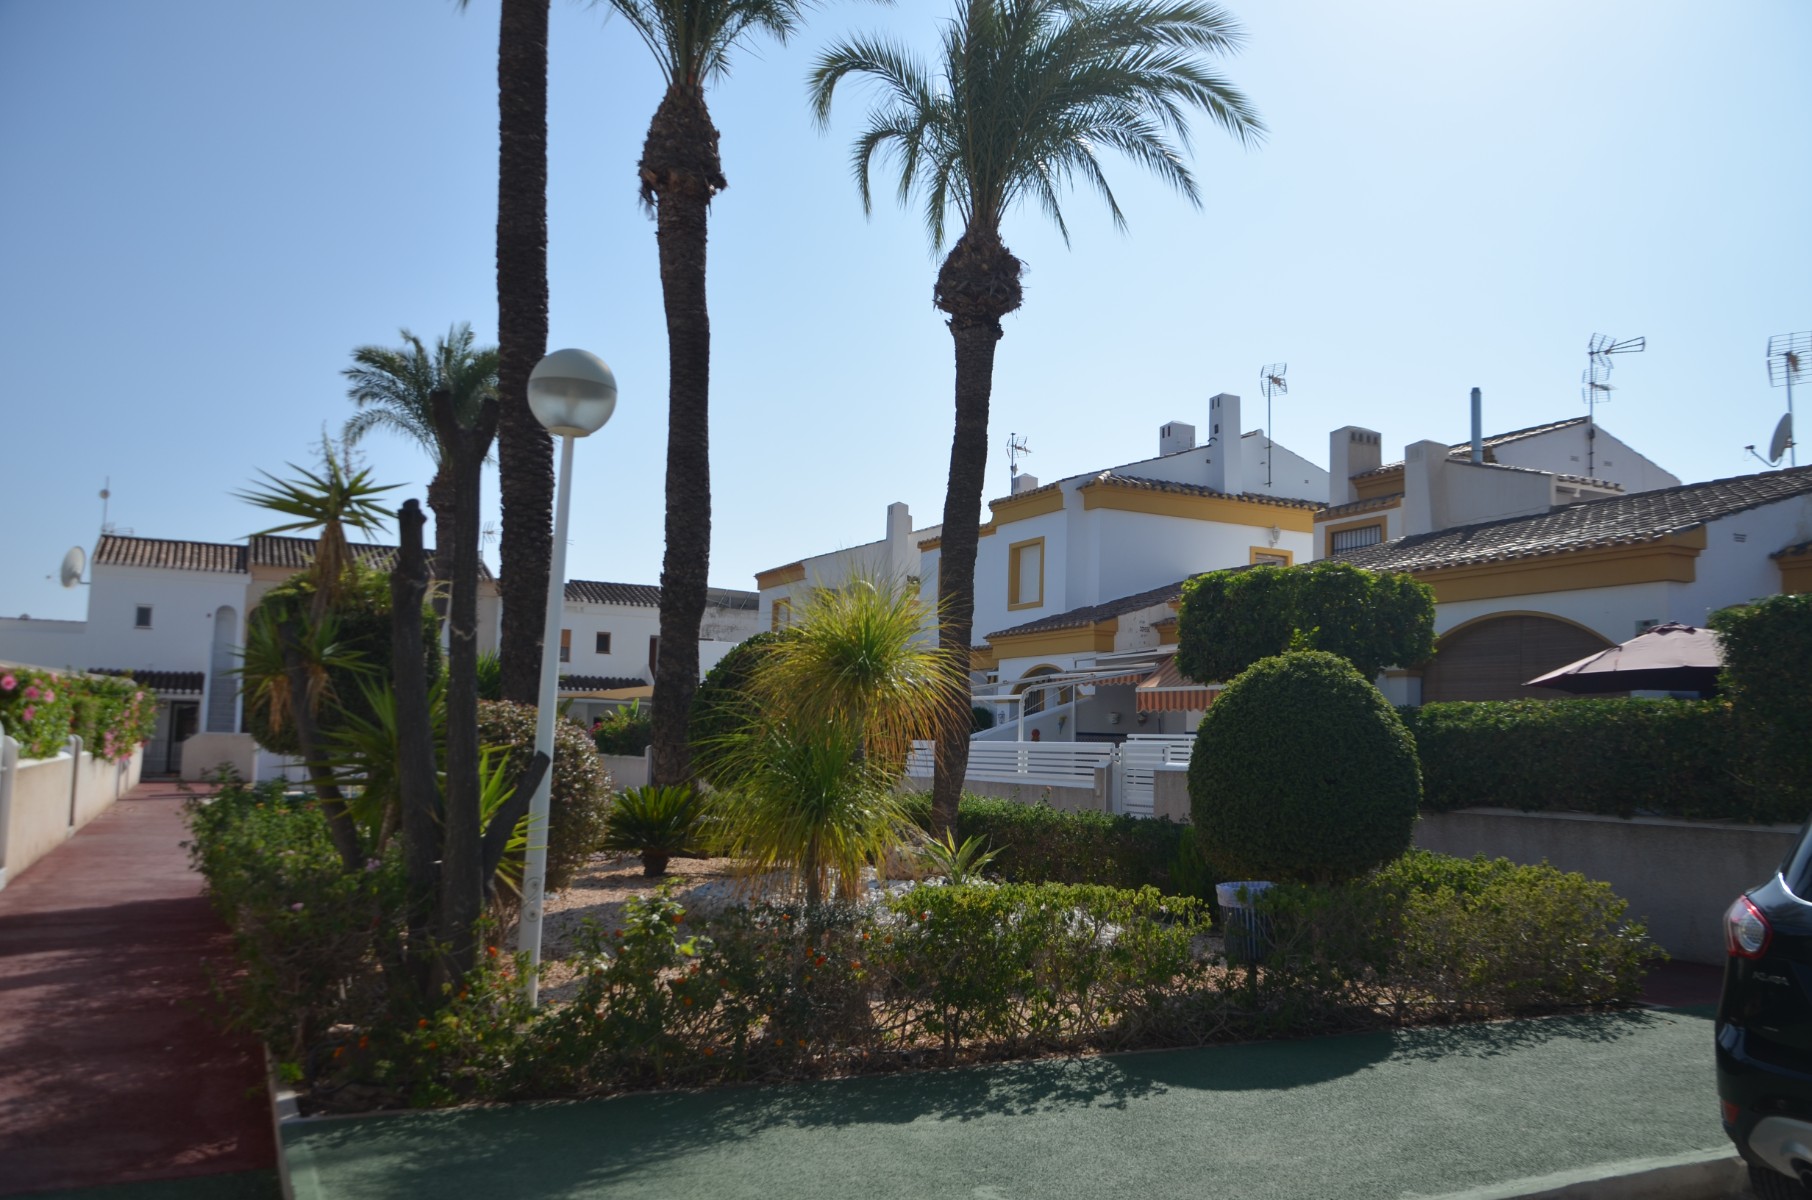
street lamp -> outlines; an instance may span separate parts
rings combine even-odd
[[[549,353],[532,369],[527,386],[529,407],[539,422],[561,442],[538,703],[535,750],[548,756],[550,765],[531,798],[529,810],[529,845],[524,873],[518,948],[530,957],[524,985],[530,1006],[537,1002],[542,933],[558,679],[558,650],[563,608],[565,564],[574,440],[596,432],[613,416],[618,390],[613,373],[601,359],[583,350],[565,349]]]

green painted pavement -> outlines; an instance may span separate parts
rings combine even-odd
[[[309,1122],[287,1128],[283,1138],[298,1199],[418,1196],[608,1197],[612,1200],[920,1200],[1093,1200],[1097,1198],[1233,1197],[1245,1200],[1334,1196],[1355,1200],[1437,1196],[1553,1174],[1723,1147],[1712,1075],[1712,1023],[1702,1010],[1640,1011],[1082,1059],[1052,1060],[879,1078]]]

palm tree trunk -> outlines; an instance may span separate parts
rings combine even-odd
[[[974,578],[987,456],[987,440],[995,347],[1002,334],[1000,317],[1020,307],[1022,265],[991,229],[967,229],[940,268],[933,302],[948,314],[955,355],[955,422],[939,556],[940,645],[961,677],[960,701],[951,703],[937,737],[933,795],[933,833],[954,832],[968,759],[972,714],[968,701],[974,603]]]
[[[433,539],[428,548],[429,553],[438,563],[440,569],[444,574],[448,565],[438,557],[443,549],[451,546],[454,526],[454,497],[452,477],[448,464],[444,460],[438,466],[426,490],[427,506],[434,516]],[[443,458],[446,452],[443,447]]]
[[[552,550],[551,519],[554,485],[551,439],[527,407],[527,379],[546,350],[548,329],[547,222],[547,52],[550,0],[502,0],[498,69],[500,153],[496,263],[497,273],[499,352],[498,393],[500,406],[498,444],[501,501],[500,588],[504,616],[500,648],[503,697],[519,703],[535,703],[538,696],[545,609]]]
[[[955,350],[956,387],[955,422],[938,565],[938,589],[941,617],[938,642],[964,680],[960,704],[950,706],[937,736],[933,797],[933,832],[954,831],[967,767],[972,717],[967,699],[974,605],[974,581],[985,474],[993,363],[1001,329],[998,320],[953,317],[950,324]]]
[[[396,716],[401,823],[406,881],[407,947],[408,975],[419,999],[431,1002],[436,916],[442,855],[442,806],[426,680],[420,667],[425,653],[420,612],[428,584],[428,570],[422,546],[423,517],[417,503],[408,501],[398,514],[399,549],[396,569],[391,574],[392,618],[392,669]]]
[[[706,294],[707,222],[710,197],[725,185],[718,165],[717,138],[700,90],[676,85],[668,91],[651,124],[641,165],[644,196],[655,197],[659,259],[669,342],[669,415],[666,478],[666,541],[661,580],[659,638],[651,716],[652,749],[651,783],[659,787],[690,781],[689,713],[699,678],[698,638],[706,600],[711,530],[711,509],[708,422],[710,331]]]

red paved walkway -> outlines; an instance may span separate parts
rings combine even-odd
[[[174,784],[146,784],[0,890],[0,1195],[270,1168],[275,1162],[261,1067],[250,1039],[224,1037],[211,1019],[210,987],[202,959],[225,955],[226,931],[200,895],[200,879],[187,869],[179,791]]]

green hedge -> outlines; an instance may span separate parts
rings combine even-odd
[[[1438,811],[1477,806],[1514,808],[1526,811],[1579,811],[1627,817],[1640,814],[1702,819],[1734,819],[1766,823],[1804,820],[1806,813],[1787,798],[1745,785],[1740,776],[1739,727],[1729,704],[1717,701],[1586,699],[1577,700],[1432,703],[1402,714],[1417,742],[1423,773],[1425,810]]]
[[[1812,679],[1806,668],[1812,660],[1812,594],[1778,595],[1713,613],[1709,623],[1721,638],[1725,672],[1722,682],[1743,738],[1741,750],[1745,774],[1755,787],[1767,792],[1797,821],[1812,807]]]
[[[1169,894],[1208,896],[1213,887],[1195,858],[1190,826],[1169,821],[1085,811],[1072,813],[1045,806],[965,794],[959,804],[957,840],[979,837],[999,853],[989,868],[1010,882],[1092,884],[1124,888],[1152,886]],[[930,797],[914,796],[906,806],[913,819],[923,827],[930,828]]]

